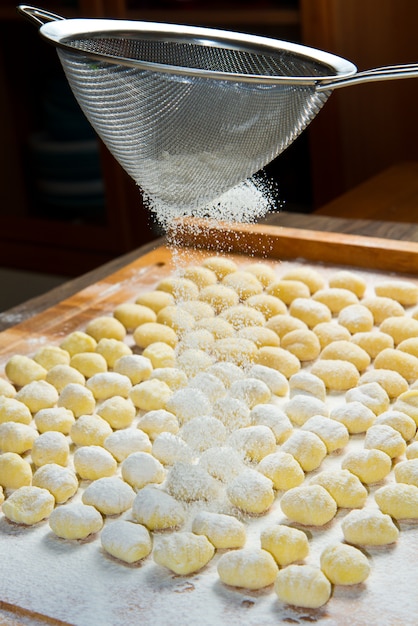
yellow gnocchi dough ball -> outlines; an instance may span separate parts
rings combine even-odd
[[[131,354],[120,357],[114,364],[114,372],[127,376],[133,385],[148,379],[152,375],[153,367],[150,359],[142,355]]]
[[[301,320],[311,329],[312,329],[319,324],[331,322],[332,316],[330,309],[324,304],[308,298],[296,298],[291,303],[289,307],[289,314]]]
[[[176,353],[175,349],[163,341],[157,341],[150,344],[143,350],[142,355],[143,357],[148,359],[154,369],[162,368],[175,367],[177,363]]]
[[[79,383],[69,383],[64,387],[59,396],[57,406],[71,410],[73,414],[76,418],[84,414],[90,414],[94,412],[96,406],[96,402],[92,391]]]
[[[227,274],[237,271],[238,267],[236,263],[231,259],[227,257],[221,256],[212,256],[207,258],[202,261],[202,267],[208,268],[216,274],[218,280],[222,280]]]
[[[184,524],[186,517],[186,513],[182,504],[169,494],[152,485],[147,485],[137,493],[132,505],[132,516],[134,520],[145,526],[150,530],[165,530],[178,528]]]
[[[266,366],[279,371],[288,379],[295,374],[301,369],[301,364],[299,360],[295,355],[281,347],[269,346],[262,346],[255,357],[255,363]]]
[[[43,380],[46,378],[47,370],[33,359],[24,355],[13,355],[7,362],[5,366],[5,373],[9,380],[16,386],[21,387],[35,380]]]
[[[150,322],[141,325],[134,330],[133,337],[137,346],[143,349],[156,342],[163,342],[167,344],[172,348],[176,346],[178,339],[176,332],[169,326],[156,322]]]
[[[303,282],[307,285],[311,294],[319,290],[324,288],[326,284],[324,279],[320,273],[316,270],[312,268],[306,267],[296,267],[288,270],[282,275],[282,280],[295,280]]]
[[[276,451],[276,439],[273,433],[269,427],[261,425],[255,425],[237,429],[228,437],[228,444],[242,453],[247,460],[258,462],[267,455]]]
[[[244,301],[246,305],[262,313],[265,319],[267,320],[276,315],[287,313],[287,307],[281,300],[272,295],[263,293],[251,296]]]
[[[158,564],[167,568],[176,574],[181,575],[188,575],[200,570],[209,563],[213,556],[215,551],[214,547],[204,535],[197,535],[193,533],[184,531],[161,537],[159,542],[155,546],[153,552],[154,561]]]
[[[341,340],[343,341],[336,341],[326,346],[321,353],[320,358],[326,360],[331,360],[346,361],[353,364],[359,371],[364,371],[369,366],[371,361],[370,357],[365,350],[350,341]]]
[[[29,462],[18,454],[13,452],[6,452],[0,455],[0,485],[5,489],[18,489],[21,487],[31,485],[32,481],[32,469]]]
[[[111,316],[105,316],[97,317],[89,321],[86,326],[85,332],[92,337],[98,342],[103,338],[113,338],[122,341],[126,335],[126,330],[122,323],[117,319]]]
[[[33,381],[22,387],[15,396],[16,399],[24,403],[29,409],[31,413],[35,413],[41,409],[53,407],[58,400],[58,392],[54,386],[44,380],[40,380],[38,381]]]
[[[38,436],[37,431],[32,427],[24,424],[13,422],[6,422],[0,425],[0,450],[3,452],[14,452],[18,454],[23,454],[31,449],[34,441]]]
[[[309,287],[303,282],[299,280],[285,279],[279,279],[271,283],[266,289],[266,293],[274,296],[283,301],[286,305],[290,305],[295,298],[309,298],[310,294]]]
[[[385,319],[396,316],[405,316],[405,309],[401,304],[392,298],[380,296],[370,296],[362,299],[361,303],[370,310],[373,316],[376,325],[380,325]]]
[[[113,315],[124,327],[128,332],[133,330],[137,327],[144,323],[152,322],[156,322],[156,313],[152,308],[136,303],[127,302],[119,305],[114,309]]]
[[[301,370],[290,378],[289,383],[290,396],[292,397],[296,394],[302,393],[316,398],[322,401],[326,401],[326,388],[324,383],[320,378],[305,370]]]
[[[54,463],[50,463],[38,468],[33,475],[33,485],[48,490],[53,496],[56,503],[63,503],[75,495],[79,486],[78,480],[76,474],[70,469]]]
[[[418,389],[410,389],[399,396],[393,405],[394,410],[399,410],[405,413],[414,420],[418,426]]]
[[[166,408],[166,405],[173,393],[169,386],[164,381],[156,379],[150,379],[133,386],[129,393],[129,398],[138,409],[148,411],[162,409]]]
[[[274,585],[275,591],[280,601],[284,603],[299,607],[317,609],[327,603],[331,595],[331,583],[320,568],[310,565],[301,565],[291,564],[279,572]]]
[[[361,403],[372,410],[377,415],[387,410],[390,405],[390,400],[385,390],[376,382],[364,383],[363,384],[355,388],[348,390],[345,395],[346,402],[352,402],[356,401]]]
[[[409,383],[413,383],[418,377],[418,357],[412,355],[402,351],[391,348],[387,348],[380,352],[375,359],[374,364],[375,369],[380,369],[393,370],[399,374]]]
[[[307,430],[314,433],[322,440],[326,447],[328,454],[344,448],[349,443],[349,431],[345,425],[334,420],[329,417],[325,417],[322,415],[313,415],[302,425],[302,429]]]
[[[143,451],[148,453],[152,451],[152,444],[147,434],[141,430],[128,428],[128,429],[117,430],[106,438],[103,445],[107,451],[109,451],[118,462],[121,462],[131,454],[135,452]]]
[[[108,422],[96,414],[80,415],[70,430],[70,437],[74,444],[78,446],[89,446],[94,445],[103,446],[106,438],[112,434],[112,429]]]
[[[308,472],[318,468],[327,455],[327,448],[319,436],[312,432],[299,429],[294,431],[286,441],[281,445],[281,450],[290,454],[298,461],[304,471]]]
[[[311,479],[309,484],[315,484],[320,485],[328,491],[335,501],[339,508],[360,508],[364,506],[368,495],[368,492],[358,477],[348,470],[343,469],[341,470],[325,470],[319,473]]]
[[[341,465],[342,469],[346,469],[355,475],[365,484],[371,484],[379,482],[385,478],[389,473],[392,467],[391,458],[386,453],[376,449],[359,449],[348,453],[343,460]]]
[[[178,500],[186,502],[201,501],[211,501],[218,495],[219,485],[215,479],[200,465],[193,464],[179,461],[175,463],[169,470],[164,486],[167,492]]]
[[[142,431],[148,435],[151,440],[154,440],[157,436],[163,432],[169,432],[176,435],[180,429],[178,420],[174,414],[164,409],[159,409],[146,412],[139,420],[137,425]]]
[[[102,337],[97,344],[96,348],[96,352],[104,357],[106,361],[109,368],[113,368],[116,361],[123,356],[132,354],[132,350],[127,344],[120,340],[114,338],[110,338]]]
[[[16,393],[16,390],[14,386],[8,381],[0,377],[0,397],[6,397],[11,398],[15,397]]]
[[[182,277],[195,282],[198,287],[201,288],[208,285],[215,284],[218,280],[217,276],[214,271],[208,268],[201,265],[192,265],[187,267],[183,270],[181,272]]]
[[[256,344],[251,340],[239,337],[226,337],[215,341],[213,352],[216,359],[222,361],[229,361],[239,366],[249,364],[255,360],[259,353]],[[267,349],[269,348],[262,348],[259,350]]]
[[[108,422],[113,429],[121,429],[129,427],[132,423],[136,415],[136,408],[131,400],[121,396],[115,395],[103,401],[97,409],[97,414]]]
[[[378,510],[368,509],[355,509],[347,514],[341,522],[341,526],[345,540],[350,544],[359,545],[368,545],[377,546],[390,544],[396,542],[399,536],[399,531],[389,515],[385,514]]]
[[[238,270],[228,274],[222,279],[221,283],[237,292],[240,300],[245,300],[252,296],[260,294],[263,292],[263,286],[256,276],[252,273],[242,270]]]
[[[380,450],[392,458],[398,457],[404,454],[406,450],[406,445],[405,441],[400,433],[389,425],[379,424],[375,424],[367,430],[364,442],[364,447],[367,449],[375,449]]]
[[[86,353],[78,353],[71,357],[70,365],[81,373],[85,378],[89,378],[98,373],[106,372],[108,366],[105,358],[100,354],[93,352],[88,352]]]
[[[215,312],[213,308],[207,303],[200,300],[188,300],[188,301],[180,303],[181,310],[187,313],[192,315],[195,320],[196,321],[207,318],[215,318]]]
[[[35,354],[33,358],[38,363],[47,370],[59,364],[64,364],[68,365],[70,361],[70,356],[68,352],[58,346],[52,345],[47,345],[40,348]]]
[[[394,472],[396,481],[400,483],[412,484],[418,487],[418,457],[407,457],[408,461],[402,461],[396,464],[394,468]]]
[[[272,481],[274,489],[281,491],[285,491],[300,485],[304,482],[305,475],[300,465],[293,455],[280,450],[265,456],[258,464],[257,470]]]
[[[391,399],[397,398],[400,395],[409,389],[408,384],[404,377],[394,370],[386,369],[373,369],[375,370],[368,371],[361,375],[359,382],[359,385],[366,384],[373,382],[377,382],[386,392]]]
[[[110,452],[101,446],[92,444],[94,445],[83,445],[77,448],[74,452],[73,459],[75,472],[83,479],[88,480],[96,480],[103,477],[109,477],[114,475],[117,469],[117,462]]]
[[[118,515],[130,509],[135,496],[135,492],[130,485],[120,478],[116,476],[102,477],[92,482],[87,486],[82,495],[82,502],[87,505],[91,505],[103,515]]]
[[[217,316],[215,317],[207,317],[196,320],[195,330],[205,330],[211,333],[215,340],[235,336],[235,331],[231,324],[230,324],[225,320]]]
[[[205,535],[216,549],[231,549],[242,548],[246,541],[246,528],[244,524],[233,516],[207,511],[200,511],[194,518],[192,524],[192,532],[198,535]]]
[[[418,519],[418,486],[405,483],[397,483],[395,484],[385,485],[377,490],[374,495],[377,504],[382,513],[386,514],[395,519]]]
[[[322,322],[316,325],[313,329],[319,340],[322,349],[335,341],[348,341],[351,337],[350,333],[347,328],[338,324],[335,320],[330,322]]]
[[[340,405],[332,408],[329,417],[345,425],[350,434],[359,434],[365,432],[375,422],[375,415],[373,411],[359,401],[351,401],[346,404]]]
[[[362,332],[368,332],[372,330],[374,323],[374,319],[370,309],[359,303],[350,305],[341,309],[338,315],[338,323],[348,329],[351,334]]]
[[[406,458],[411,460],[417,458],[418,458],[418,441],[414,441],[408,445],[406,451]]]
[[[97,533],[103,528],[103,517],[92,505],[86,505],[81,502],[72,502],[60,507],[55,508],[49,518],[49,525],[54,534],[64,539],[73,540],[82,540],[93,534]]]
[[[101,544],[103,549],[110,555],[119,560],[129,564],[135,563],[147,557],[152,552],[152,539],[150,533],[144,526],[125,520],[116,520],[110,524],[105,525],[100,535]]]
[[[172,294],[168,292],[154,290],[150,291],[144,292],[138,295],[135,300],[135,303],[140,304],[149,308],[156,313],[161,309],[174,303],[174,298]]]
[[[54,463],[63,466],[65,466],[69,460],[70,448],[68,440],[63,433],[55,431],[48,431],[38,436],[33,443],[31,453],[31,457],[34,464],[39,467],[49,463]]]
[[[259,364],[254,364],[248,371],[248,376],[262,381],[267,385],[271,392],[273,394],[280,397],[287,395],[289,388],[289,384],[285,376],[276,370],[272,368]]]
[[[68,384],[76,384],[84,386],[85,382],[85,377],[80,371],[68,365],[63,364],[59,364],[49,369],[46,376],[46,381],[51,384],[57,389],[58,393],[61,393]]]
[[[353,292],[358,298],[362,298],[364,296],[367,286],[366,281],[358,274],[345,270],[341,270],[334,273],[329,279],[328,283],[331,288],[340,288],[347,289]]]
[[[324,383],[327,389],[331,391],[345,391],[355,386],[358,382],[360,375],[357,367],[352,363],[346,360],[336,359],[328,359],[322,358],[314,363],[311,369],[311,373],[319,377]]]
[[[362,583],[367,579],[371,569],[369,561],[366,555],[358,549],[352,546],[344,544],[333,544],[326,547],[322,552],[320,556],[320,567],[330,582],[335,585],[350,585]]]
[[[390,335],[393,339],[396,346],[407,339],[411,338],[418,337],[418,320],[404,316],[402,317],[396,316],[387,318],[380,323],[380,331]]]
[[[323,526],[332,520],[336,514],[337,510],[337,505],[335,500],[325,488],[320,485],[311,484],[313,485],[303,485],[290,489],[283,494],[280,503],[282,511],[287,517],[295,522],[305,525],[314,526]]]
[[[257,471],[250,469],[246,469],[235,478],[227,487],[227,494],[231,503],[238,508],[246,513],[258,515],[266,512],[273,504],[274,498],[273,484],[271,480]]]
[[[220,313],[224,310],[239,303],[239,294],[232,288],[222,284],[216,284],[207,286],[201,289],[199,296],[200,300],[208,304],[212,307],[216,314]]]
[[[300,426],[313,416],[317,415],[328,416],[329,410],[325,402],[315,397],[301,393],[300,393],[293,396],[283,407],[286,414],[294,425]]]
[[[267,528],[262,531],[260,537],[261,547],[272,555],[279,566],[284,567],[296,561],[301,561],[307,557],[309,553],[309,543],[306,533],[299,529],[285,525],[279,524]]]
[[[214,335],[208,330],[203,328],[199,328],[187,333],[185,336],[183,336],[177,347],[178,353],[185,350],[190,349],[197,349],[202,350],[208,352],[212,349],[215,339]]]
[[[400,343],[397,347],[398,350],[401,350],[410,354],[416,357],[418,357],[418,337],[411,337],[400,342]],[[392,347],[394,346],[390,346],[388,347]]]
[[[61,407],[53,407],[51,408],[42,409],[34,415],[34,420],[37,430],[41,433],[49,431],[57,431],[66,435],[69,434],[71,428],[75,421],[75,418],[71,410]]]
[[[316,334],[312,330],[303,329],[292,331],[283,336],[281,340],[281,347],[287,350],[297,357],[301,361],[312,361],[318,357],[321,351],[321,348],[319,340]]]
[[[245,271],[249,272],[255,276],[261,283],[265,287],[267,286],[276,279],[276,274],[275,270],[273,266],[263,262],[254,262],[245,266]]]
[[[245,548],[244,548],[225,553],[220,558],[217,565],[217,569],[220,580],[227,585],[254,590],[261,589],[273,584],[279,571],[276,562],[270,553],[265,550],[258,548]]]
[[[312,298],[316,301],[321,302],[329,308],[332,314],[338,315],[342,309],[350,305],[358,304],[359,300],[355,293],[348,289],[339,287],[330,287],[319,290],[313,294]]]
[[[14,398],[4,397],[0,397],[0,424],[8,422],[15,422],[29,425],[32,420],[32,416],[28,407],[22,402]]]
[[[291,434],[293,430],[293,427],[287,415],[278,407],[272,404],[262,404],[260,405],[256,405],[251,411],[250,416],[250,420],[253,425],[261,425],[268,426],[274,434],[277,444],[283,443]]]
[[[236,381],[230,386],[229,393],[230,397],[244,401],[252,409],[255,405],[269,402],[271,398],[271,391],[265,382],[256,378],[249,377],[245,379]]]
[[[66,351],[72,356],[79,352],[94,352],[96,348],[97,344],[96,340],[90,335],[85,332],[81,331],[75,331],[67,335],[63,340],[60,345],[61,349]]]
[[[123,461],[121,465],[121,472],[123,480],[134,488],[136,491],[143,488],[148,484],[159,484],[164,481],[166,474],[164,467],[154,456],[146,452],[138,451],[127,456]]]
[[[195,282],[189,279],[179,276],[168,276],[160,281],[156,288],[158,290],[167,292],[172,294],[176,302],[180,302],[189,300],[198,299],[199,289]]]
[[[360,347],[368,353],[371,359],[374,359],[383,350],[389,348],[393,348],[394,346],[393,338],[389,335],[385,333],[372,331],[367,331],[363,332],[357,332],[352,336],[351,341]]]
[[[263,326],[265,323],[265,316],[259,311],[243,304],[237,304],[237,305],[224,309],[220,314],[221,319],[224,319],[233,326],[233,328],[237,331],[245,327],[252,326]]]
[[[48,490],[34,486],[22,486],[12,493],[5,501],[2,506],[2,512],[9,520],[18,524],[31,525],[38,523],[49,516],[54,509],[55,503],[54,497]]]
[[[307,329],[307,325],[302,320],[295,317],[290,316],[286,314],[277,314],[270,318],[266,322],[266,327],[272,330],[282,339],[284,335],[294,330]]]
[[[375,286],[375,292],[377,296],[392,298],[404,306],[412,306],[418,303],[418,285],[410,281],[396,279],[398,280],[389,280],[383,281]]]
[[[194,418],[181,427],[180,435],[185,442],[194,450],[200,453],[209,448],[221,445],[225,442],[227,434],[226,428],[220,419],[210,416],[203,416]]]
[[[407,442],[411,440],[416,433],[417,427],[415,421],[407,414],[394,409],[390,409],[380,414],[375,421],[375,425],[381,424],[389,426],[399,432],[403,439]]]
[[[155,438],[152,447],[152,455],[164,465],[169,465],[171,466],[180,461],[191,462],[195,459],[195,454],[185,441],[178,436],[168,432],[163,432]]]
[[[195,319],[193,315],[185,310],[181,305],[172,305],[160,310],[157,315],[156,323],[165,325],[173,329],[178,336],[181,336],[189,332],[193,329],[195,323]]]
[[[101,401],[111,398],[115,396],[127,397],[132,387],[130,379],[126,376],[113,371],[111,372],[102,372],[94,375],[86,381],[86,388],[90,390],[96,400]]]

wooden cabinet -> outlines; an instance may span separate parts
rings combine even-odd
[[[15,0],[4,0],[0,8],[0,82],[2,93],[0,108],[3,144],[0,159],[0,266],[76,276],[157,237],[147,209],[143,207],[139,190],[103,145],[99,145],[100,180],[68,180],[68,171],[62,181],[58,175],[61,145],[56,146],[62,131],[68,131],[62,142],[63,150],[71,151],[72,132],[66,119],[56,116],[51,138],[51,117],[45,116],[45,94],[51,81],[64,77],[54,48],[41,40],[36,28],[17,13]],[[45,0],[38,5],[66,17],[81,16],[101,16],[208,25],[296,39],[299,35],[299,14],[296,2],[281,0],[269,2],[149,2],[130,0]],[[95,189],[95,184],[102,193],[102,201],[92,194],[91,202],[77,195],[71,205],[71,193],[75,190]],[[53,145],[46,166],[38,156],[49,139]],[[73,163],[79,177],[79,156],[77,152]]]

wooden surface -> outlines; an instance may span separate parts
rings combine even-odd
[[[400,223],[358,219],[347,219],[307,214],[297,214],[282,212],[268,215],[262,223],[272,226],[317,232],[377,238],[397,243],[402,250],[404,241],[407,248],[412,241],[418,243],[418,224]],[[0,313],[0,331],[25,320],[66,299],[92,284],[103,279],[163,244],[164,239],[157,239],[142,247],[119,257],[105,264],[42,295],[25,302],[7,311]],[[314,239],[318,236],[314,234],[310,236]],[[416,270],[418,274],[418,265]]]
[[[418,162],[410,161],[396,164],[357,186],[353,189],[315,211],[316,215],[357,219],[367,219],[400,222],[418,222]]]

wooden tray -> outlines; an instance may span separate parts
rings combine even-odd
[[[269,626],[275,624],[316,622],[327,626],[362,625],[377,623],[381,626],[412,626],[416,624],[418,572],[416,557],[418,549],[418,529],[414,523],[401,524],[403,532],[395,548],[373,549],[368,556],[377,563],[369,583],[355,588],[337,588],[331,603],[316,611],[280,607],[272,592],[253,592],[223,587],[217,580],[215,567],[189,577],[178,577],[155,569],[154,565],[123,566],[102,554],[95,541],[80,542],[75,545],[53,537],[46,523],[27,529],[11,525],[2,517],[0,521],[0,552],[2,563],[0,582],[0,624],[74,624],[78,626],[129,626],[138,624],[191,625],[227,625]],[[179,238],[182,247],[178,250],[160,246],[122,269],[30,319],[0,333],[0,368],[12,354],[32,354],[44,343],[57,343],[71,331],[82,328],[89,319],[113,310],[117,304],[133,299],[140,291],[152,289],[161,278],[172,272],[178,262],[194,263],[217,250],[226,250],[239,263],[249,262],[248,256],[261,256],[274,263],[320,266],[321,270],[333,272],[343,266],[356,268],[371,282],[393,273],[413,279],[418,267],[418,244],[345,235],[260,226],[205,225],[203,229],[194,221],[185,223]]]

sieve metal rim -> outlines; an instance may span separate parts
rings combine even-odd
[[[74,18],[48,22],[40,27],[40,35],[53,45],[66,51],[95,61],[181,76],[202,77],[216,80],[273,85],[308,85],[315,86],[332,79],[350,77],[357,72],[356,66],[349,61],[336,55],[296,43],[255,35],[251,35],[219,29],[152,22],[115,19]],[[236,73],[165,64],[128,58],[104,53],[97,53],[79,49],[70,43],[76,39],[85,39],[102,36],[107,38],[111,35],[117,37],[133,38],[139,35],[144,38],[152,39],[156,37],[163,41],[227,48],[257,54],[275,54],[283,52],[297,55],[300,59],[318,63],[331,72],[327,75],[297,76],[286,76]]]

